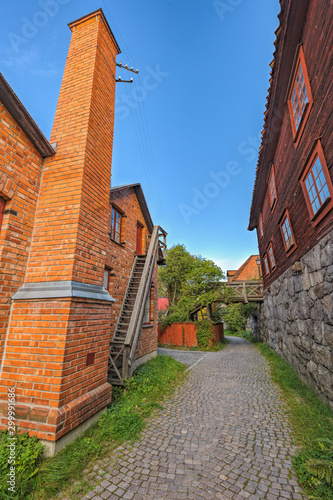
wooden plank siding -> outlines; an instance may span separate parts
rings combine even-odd
[[[333,209],[329,212],[316,227],[311,223],[310,216],[299,180],[305,167],[308,158],[315,144],[316,139],[320,138],[330,176],[333,180],[333,132],[332,128],[333,104],[333,9],[329,2],[318,2],[310,0],[301,38],[298,43],[302,43],[313,97],[313,105],[310,112],[297,148],[295,147],[287,102],[284,107],[284,113],[278,141],[273,161],[277,195],[277,201],[271,210],[268,185],[262,208],[262,217],[264,234],[262,240],[257,226],[260,256],[262,260],[271,242],[276,260],[276,268],[267,276],[263,272],[264,286],[267,287],[291,265],[315,246],[318,241],[333,228]],[[291,223],[296,242],[296,249],[288,256],[285,250],[279,224],[286,208],[288,209]],[[276,92],[286,92],[287,89],[277,89]],[[258,168],[263,168],[259,163]],[[294,48],[295,52],[297,48],[297,44]],[[282,53],[281,58],[286,55]],[[290,66],[290,76],[292,71]]]

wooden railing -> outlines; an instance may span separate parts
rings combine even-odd
[[[227,297],[229,301],[238,302],[246,302],[244,303],[253,302],[263,302],[263,285],[262,281],[235,281],[233,282],[227,282],[222,284],[227,288]]]
[[[153,232],[150,239],[147,255],[138,290],[135,300],[134,306],[124,344],[123,359],[123,367],[122,378],[128,380],[132,374],[132,365],[134,361],[141,332],[144,312],[147,299],[149,295],[155,264],[162,259],[165,261],[166,253],[166,245],[165,240],[167,233],[158,226],[154,226]],[[162,235],[164,241],[159,241]]]

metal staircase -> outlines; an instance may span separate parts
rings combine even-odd
[[[133,369],[133,365],[141,332],[146,301],[149,295],[155,266],[156,263],[161,265],[165,265],[166,249],[166,232],[158,226],[154,226],[150,241],[146,244],[147,252],[145,256],[136,256],[134,262],[131,274],[124,297],[120,313],[117,322],[113,338],[110,343],[108,371],[108,381],[113,385],[123,385],[125,380],[127,380],[131,377]]]

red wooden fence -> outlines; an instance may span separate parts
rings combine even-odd
[[[197,330],[194,322],[185,322],[181,323],[175,323],[168,325],[166,329],[161,333],[161,326],[159,323],[159,342],[164,345],[182,346],[191,347],[196,347],[197,345],[196,332]]]
[[[198,347],[196,335],[197,329],[194,322],[183,322],[181,323],[174,323],[166,327],[166,328],[162,333],[161,328],[161,324],[158,325],[158,340],[160,344],[165,345],[179,346],[192,347]],[[219,323],[214,325],[215,331],[215,338],[216,342],[222,342],[224,337],[223,324]]]

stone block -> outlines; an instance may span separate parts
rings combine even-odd
[[[318,372],[318,368],[316,363],[312,360],[310,360],[307,364],[307,368],[309,372],[310,373],[315,376],[316,376]]]
[[[312,272],[309,274],[311,286],[314,287],[319,284],[323,282],[324,280],[323,270],[317,270],[313,272]]]
[[[311,285],[310,277],[309,274],[309,270],[307,266],[306,267],[305,265],[304,270],[302,277],[303,285],[303,290],[307,291],[310,289]]]
[[[331,265],[327,267],[325,273],[325,281],[330,282],[328,283],[333,283],[333,265]]]
[[[321,324],[322,335],[323,337],[323,341],[327,346],[332,347],[333,347],[333,326],[331,325],[325,324],[323,321]]]
[[[325,295],[324,288],[324,283],[322,282],[314,286],[314,290],[313,288],[314,293],[318,299],[322,299]]]
[[[317,363],[322,365],[325,367],[329,367],[330,359],[330,354],[328,349],[324,346],[315,343],[312,345],[312,349],[314,356],[314,357]]]
[[[333,245],[330,240],[325,238],[326,241],[321,251],[321,257],[320,255],[321,261],[321,267],[325,267],[330,266],[333,262]]]
[[[317,379],[324,393],[328,390],[329,394],[333,396],[333,373],[324,366],[322,365],[318,365]]]

